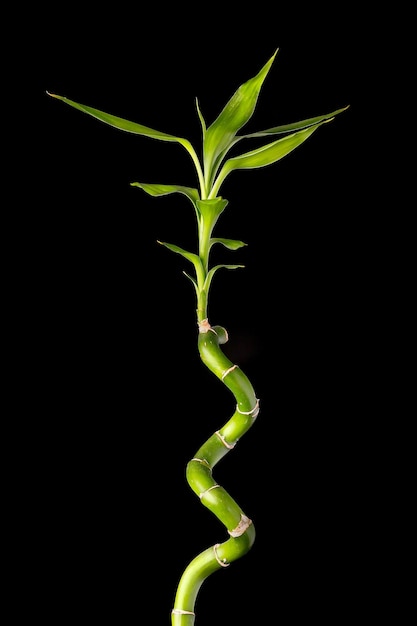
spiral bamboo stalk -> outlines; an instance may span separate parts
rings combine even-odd
[[[195,277],[186,274],[194,286],[197,300],[198,348],[202,361],[230,390],[236,401],[236,410],[229,420],[202,445],[187,465],[186,478],[191,488],[200,499],[202,504],[212,511],[227,529],[230,538],[205,550],[191,561],[180,578],[171,615],[172,626],[194,626],[196,597],[203,582],[212,573],[226,567],[249,551],[255,541],[255,528],[252,522],[225,489],[215,482],[212,472],[217,462],[235,446],[239,439],[253,424],[259,412],[259,403],[251,383],[243,372],[224,355],[220,346],[228,341],[227,331],[221,326],[210,326],[208,319],[208,296],[214,274],[221,268],[236,269],[243,265],[222,264],[209,268],[209,257],[212,246],[219,244],[232,251],[247,245],[241,240],[213,237],[213,229],[229,202],[218,195],[225,178],[237,170],[250,170],[271,165],[279,161],[305,142],[318,129],[348,109],[349,105],[325,114],[247,134],[241,134],[241,130],[253,115],[261,88],[277,54],[278,48],[256,74],[237,89],[215,120],[207,127],[197,100],[196,103],[203,136],[202,162],[188,139],[157,130],[48,92],[48,94],[116,129],[155,140],[177,143],[187,151],[195,167],[199,188],[168,184],[136,182],[130,184],[155,197],[177,193],[185,195],[194,207],[198,228],[198,253],[188,251],[174,244],[159,242],[170,250],[180,255],[194,266]],[[257,139],[262,145],[229,158],[229,152],[237,143],[249,139]]]
[[[249,551],[255,541],[255,528],[252,521],[224,488],[217,483],[213,476],[213,468],[235,445],[254,423],[259,413],[259,401],[256,397],[252,384],[242,370],[225,356],[220,346],[228,341],[227,331],[221,326],[211,326],[207,318],[199,323],[198,347],[200,356],[204,364],[230,389],[236,400],[236,410],[229,420],[206,441],[187,464],[186,475],[188,483],[203,505],[207,507],[224,525],[230,537],[222,543],[217,543],[204,551],[192,560],[184,571],[177,588],[172,617],[172,626],[193,626],[195,619],[195,605],[198,592],[205,579],[214,572],[226,567]]]

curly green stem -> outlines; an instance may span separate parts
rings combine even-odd
[[[211,327],[206,318],[199,325],[198,350],[203,363],[232,391],[237,403],[235,411],[231,418],[202,445],[187,465],[186,476],[191,489],[197,494],[201,501],[225,526],[230,538],[205,550],[191,561],[183,573],[177,588],[172,616],[172,626],[193,626],[195,619],[195,606],[197,595],[202,584],[207,577],[216,571],[229,566],[234,561],[245,555],[253,545],[255,538],[255,530],[254,525],[234,499],[213,478],[212,471],[217,462],[230,451],[253,424],[259,412],[259,402],[250,381],[238,366],[233,364],[223,353],[220,346],[228,340],[227,332],[223,327],[217,326]]]

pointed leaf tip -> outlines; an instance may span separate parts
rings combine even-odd
[[[261,89],[273,63],[277,50],[275,52],[255,75],[244,83],[236,90],[214,122],[209,126],[204,134],[203,149],[204,166],[207,173],[208,187],[212,185],[219,163],[233,144],[238,131],[248,123],[254,112]]]

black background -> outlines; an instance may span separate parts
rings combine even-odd
[[[24,431],[30,452],[24,485],[31,525],[27,536],[26,569],[33,612],[47,622],[106,621],[119,624],[168,624],[177,582],[188,562],[204,548],[227,539],[223,526],[198,500],[185,482],[185,465],[202,443],[233,414],[234,399],[198,359],[194,288],[183,274],[188,262],[156,243],[160,239],[196,252],[195,217],[189,200],[178,194],[156,199],[129,185],[136,180],[197,186],[192,163],[183,147],[117,131],[47,96],[46,90],[165,132],[188,138],[198,150],[201,136],[195,97],[209,126],[239,85],[255,75],[278,47],[279,51],[261,91],[256,111],[245,130],[249,132],[318,115],[351,104],[350,109],[322,128],[293,153],[269,168],[230,174],[220,193],[230,201],[214,235],[245,240],[247,247],[238,251],[216,250],[216,262],[245,264],[245,269],[217,272],[211,287],[209,313],[211,323],[225,326],[230,338],[223,350],[250,376],[262,409],[252,429],[213,471],[217,479],[236,499],[258,529],[255,545],[245,557],[205,581],[198,596],[196,625],[297,623],[313,616],[327,624],[353,619],[369,591],[367,575],[374,553],[367,515],[373,471],[362,478],[367,462],[368,358],[367,340],[372,323],[368,306],[374,268],[367,257],[369,221],[357,199],[361,172],[357,157],[356,46],[361,32],[342,12],[327,17],[328,27],[319,29],[320,17],[305,14],[282,19],[279,26],[264,12],[227,18],[218,7],[198,17],[181,8],[135,11],[117,6],[109,13],[70,9],[49,15],[29,61],[37,112],[35,155],[29,166],[37,171],[34,206],[22,212],[22,237],[26,240],[23,277],[25,364],[32,377],[27,391],[41,416]]]

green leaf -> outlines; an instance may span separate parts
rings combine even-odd
[[[221,268],[232,269],[237,269],[246,267],[243,265],[231,265],[222,264],[215,266],[210,269],[210,270],[207,274],[204,284],[204,288],[207,293],[209,292],[210,285],[214,275],[217,270]]]
[[[198,284],[202,285],[204,282],[204,270],[202,262],[198,255],[187,251],[173,244],[166,243],[166,242],[159,241],[157,242],[166,247],[170,250],[174,252],[179,254],[189,261],[194,265],[196,271],[197,279]]]
[[[196,292],[197,300],[199,296],[199,290],[197,282],[192,276],[187,273],[188,272],[183,271],[183,274],[191,281],[194,286]]]
[[[348,105],[327,114],[318,116],[293,123],[282,125],[253,133],[236,137],[236,139],[250,138],[267,136],[279,134],[283,134],[304,129],[322,122],[331,121],[335,116],[348,109],[350,105]]]
[[[170,250],[181,255],[185,258],[190,261],[195,265],[197,263],[201,265],[201,261],[199,257],[199,256],[194,253],[189,252],[173,244],[165,243],[167,242],[158,241],[158,243],[166,247]]]
[[[197,280],[196,282],[195,278],[188,274],[187,272],[183,271],[183,273],[193,284],[195,288],[197,294],[197,296],[199,292],[198,287]]]
[[[244,126],[250,119],[256,106],[260,90],[275,58],[278,51],[278,48],[273,55],[262,68],[258,74],[240,86],[223,109],[218,117],[209,127],[205,133],[203,145],[206,183],[209,189],[214,176],[217,165],[221,157],[230,146],[238,130]]]
[[[215,224],[215,223],[228,204],[228,200],[226,200],[221,197],[216,197],[216,198],[200,200],[197,201],[197,206],[201,215],[203,216],[204,221],[208,224]]]
[[[153,184],[134,182],[129,185],[141,188],[150,195],[154,197],[162,196],[177,192],[186,195],[191,201],[194,205],[199,199],[199,194],[197,189],[183,186],[175,185]]]
[[[204,139],[206,131],[206,124],[199,105],[198,99],[196,99],[196,107],[198,118],[199,118],[202,129],[202,133],[203,141],[204,143]]]
[[[322,122],[277,140],[262,147],[251,151],[230,159],[226,161],[214,185],[211,193],[216,194],[227,175],[237,169],[252,169],[266,166],[276,162],[291,152],[305,141],[322,124],[327,122]]]
[[[56,98],[77,109],[117,129],[139,135],[141,135],[160,140],[174,142],[179,142],[184,145],[189,143],[186,139],[182,138],[158,131],[142,125],[110,114],[83,104],[78,103],[65,97],[47,92],[51,97]]]
[[[248,245],[244,242],[239,240],[235,240],[222,238],[212,238],[210,242],[211,246],[215,244],[215,243],[219,243],[223,245],[227,248],[231,250],[235,250]]]
[[[65,97],[47,92],[48,95],[62,101],[68,105],[85,113],[117,129],[138,135],[145,136],[154,139],[170,142],[176,142],[182,145],[187,151],[191,157],[196,168],[202,190],[204,187],[203,175],[198,157],[192,145],[187,139],[162,132],[108,113],[102,111],[83,104],[78,103]]]

